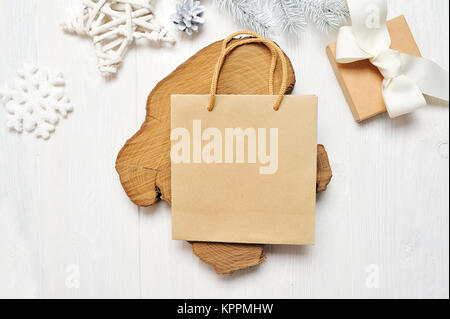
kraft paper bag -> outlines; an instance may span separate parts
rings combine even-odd
[[[316,194],[317,136],[317,96],[285,96],[277,112],[273,107],[277,97],[272,95],[220,95],[216,97],[214,111],[208,111],[209,95],[173,95],[171,107],[171,167],[173,240],[240,243],[285,244],[313,244]]]

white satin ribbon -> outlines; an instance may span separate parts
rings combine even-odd
[[[427,104],[423,94],[447,101],[449,100],[449,76],[448,72],[432,61],[424,58],[398,52],[390,48],[391,40],[386,24],[387,16],[387,0],[347,0],[353,25],[341,27],[338,34],[336,53],[336,61],[340,63],[350,63],[367,59],[376,66],[384,77],[382,85],[383,98],[388,112],[391,118],[403,115]]]

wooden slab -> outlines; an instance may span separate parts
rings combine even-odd
[[[146,109],[146,118],[140,130],[130,139],[126,143],[117,157],[116,168],[124,189],[131,200],[139,206],[150,206],[159,199],[163,199],[171,205],[170,134],[170,95],[175,94],[208,94],[215,65],[221,51],[222,41],[218,41],[204,48],[180,66],[156,86],[148,97]],[[260,44],[247,44],[236,49],[228,56],[220,76],[218,87],[218,94],[269,94],[268,81],[271,59],[271,55],[268,49]],[[191,243],[193,251],[201,260],[213,266],[217,273],[229,273],[260,264],[265,259],[263,245],[228,244],[213,243]],[[277,92],[280,88],[282,73],[280,61],[275,71],[274,87]],[[289,60],[288,85],[287,93],[291,92],[295,83],[295,75]],[[327,176],[322,176],[322,190]],[[324,156],[324,152],[319,152],[320,156]]]
[[[332,172],[331,167],[329,161],[328,155],[324,146],[319,144],[317,151],[317,178],[316,176],[317,191],[318,193],[326,191],[327,187],[330,182],[332,178]]]

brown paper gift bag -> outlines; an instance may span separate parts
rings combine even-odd
[[[173,239],[193,241],[277,244],[313,244],[316,191],[317,139],[317,96],[249,95],[215,95],[217,81],[226,56],[238,45],[254,42],[264,43],[271,51],[273,56],[269,86],[273,93],[272,75],[278,55],[282,60],[284,78],[280,92],[285,92],[286,87],[287,63],[281,51],[274,43],[257,36],[230,46],[225,46],[216,68],[210,95],[172,95],[171,126],[172,230]]]

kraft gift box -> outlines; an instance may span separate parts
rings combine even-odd
[[[383,100],[382,93],[382,85],[383,77],[377,68],[367,60],[346,64],[336,63],[336,43],[327,46],[326,51],[331,64],[354,117],[357,122],[360,122],[379,114],[386,112],[386,107]],[[418,56],[422,56],[419,50],[404,16],[402,15],[387,22],[387,26],[391,39],[391,48],[401,52]]]

